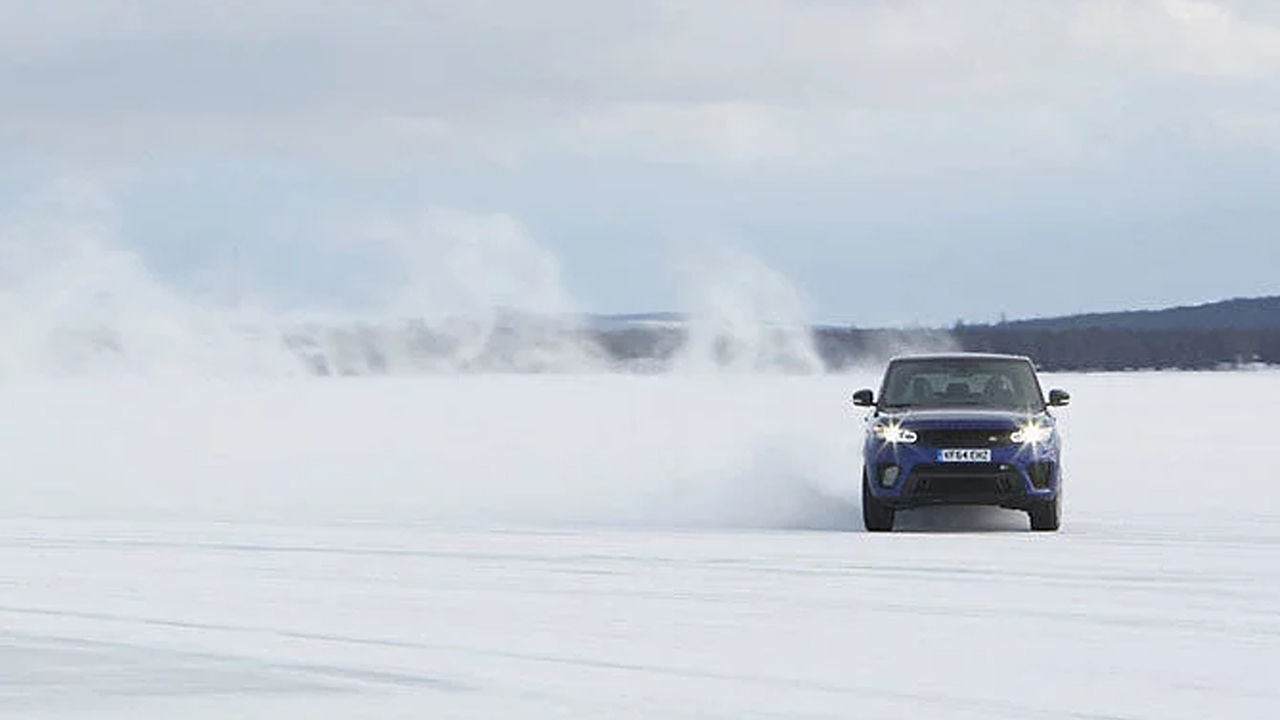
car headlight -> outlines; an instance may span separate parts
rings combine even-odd
[[[912,430],[903,427],[897,423],[880,423],[873,426],[872,431],[876,437],[886,442],[894,444],[902,443],[907,444],[915,443],[918,439],[917,434]]]
[[[1031,421],[1021,427],[1011,435],[1011,440],[1016,443],[1027,444],[1038,444],[1046,442],[1052,437],[1053,430],[1053,426],[1037,421]]]

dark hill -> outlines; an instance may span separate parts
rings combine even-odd
[[[1107,329],[1142,331],[1173,330],[1280,330],[1280,296],[1256,298],[1242,298],[1192,306],[1183,306],[1159,310],[1109,312],[1037,319],[1017,320],[998,324],[994,327],[1013,329],[1062,330]]]
[[[820,326],[813,329],[816,348],[830,370],[881,362],[887,357],[905,352],[948,349],[1028,355],[1046,370],[1217,369],[1259,364],[1280,366],[1280,297],[1263,297],[1147,311],[1127,311],[1020,320],[986,325],[958,325],[951,329],[902,329]],[[592,317],[589,326],[597,342],[617,363],[631,365],[667,361],[684,344],[687,318],[670,312],[638,315]]]

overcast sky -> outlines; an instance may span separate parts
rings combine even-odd
[[[32,194],[70,178],[102,187],[122,243],[137,251],[154,271],[177,285],[208,283],[238,244],[247,285],[283,304],[359,304],[387,261],[375,236],[451,212],[493,219],[547,248],[576,307],[597,312],[636,312],[680,307],[680,257],[705,245],[729,245],[757,257],[806,293],[817,319],[861,324],[935,323],[1205,301],[1224,297],[1280,293],[1280,5],[1272,0],[900,0],[468,0],[227,0],[207,3],[131,0],[0,1],[0,208],[20,207]]]

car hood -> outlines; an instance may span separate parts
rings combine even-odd
[[[1043,418],[1046,414],[986,408],[958,408],[938,409],[927,409],[884,411],[881,415],[901,423],[904,427],[915,428],[970,427],[1017,429],[1026,423],[1029,417]]]

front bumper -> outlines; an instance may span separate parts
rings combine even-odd
[[[864,450],[865,467],[871,494],[884,505],[896,509],[903,509],[934,505],[988,505],[1027,510],[1055,500],[1060,490],[1061,480],[1060,452],[1056,437],[1051,442],[1037,445],[1003,445],[991,448],[991,462],[973,463],[944,463],[939,461],[939,447],[915,444],[892,444],[870,438]]]

